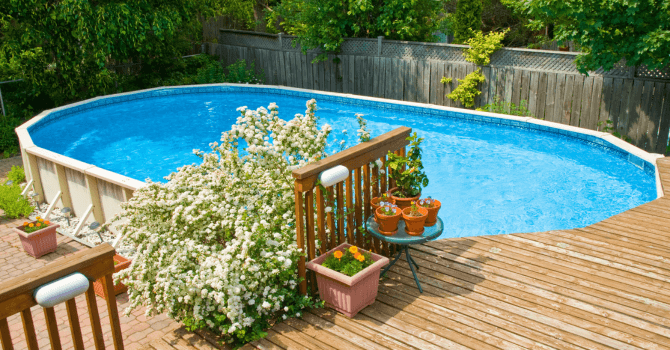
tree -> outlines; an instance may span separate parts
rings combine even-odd
[[[21,78],[29,82],[34,89],[49,95],[56,105],[76,100],[111,92],[114,86],[114,74],[105,67],[109,62],[131,59],[147,60],[172,59],[189,47],[188,36],[201,34],[201,28],[196,15],[210,17],[222,11],[224,0],[137,0],[131,1],[109,0],[94,1],[86,0],[5,0],[0,3],[0,80]]]
[[[461,44],[465,43],[469,39],[473,37],[474,33],[481,30],[482,20],[481,18],[482,14],[483,4],[482,0],[459,0],[457,4],[456,11],[452,17],[453,24],[452,28],[454,32],[454,43]]]
[[[274,9],[282,19],[281,25],[286,33],[298,36],[298,42],[304,50],[320,48],[328,52],[338,52],[345,37],[368,38],[383,36],[391,40],[426,41],[436,41],[433,33],[441,29],[445,17],[441,15],[443,7],[443,0],[319,0],[307,1],[301,0],[285,0]]]
[[[536,30],[552,23],[556,25],[555,34],[558,41],[573,41],[581,47],[582,54],[575,59],[578,69],[583,73],[596,70],[601,66],[607,70],[611,70],[617,62],[624,58],[629,66],[646,65],[649,69],[661,68],[670,64],[670,0],[606,0],[602,1],[588,0],[509,0],[505,2],[533,18],[530,25]]]

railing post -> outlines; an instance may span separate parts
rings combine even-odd
[[[296,241],[298,248],[302,253],[298,261],[298,277],[302,279],[300,282],[299,289],[300,294],[306,295],[307,289],[307,283],[305,267],[305,252],[306,254],[303,227],[304,220],[303,207],[303,198],[302,193],[299,188],[299,181],[295,179],[295,204],[296,226]]]

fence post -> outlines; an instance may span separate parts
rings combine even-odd
[[[382,43],[384,36],[378,36],[377,39],[378,46],[377,49],[377,56],[380,57],[382,56]]]
[[[278,35],[280,50],[283,51],[283,34],[285,33],[279,33]]]

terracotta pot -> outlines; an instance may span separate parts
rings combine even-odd
[[[359,251],[369,253],[374,263],[351,277],[325,267],[321,265],[330,254],[337,250],[343,251],[349,248],[351,245],[344,243],[311,261],[306,264],[307,268],[315,272],[320,298],[325,301],[326,305],[342,313],[348,317],[353,317],[361,310],[375,301],[377,295],[380,273],[381,268],[390,262],[386,257],[365,251],[359,248]]]
[[[408,235],[417,236],[423,234],[424,230],[424,224],[428,216],[428,209],[418,206],[417,208],[421,216],[408,216],[412,208],[405,208],[402,212],[402,216],[405,222],[405,230]]]
[[[23,226],[13,228],[14,231],[18,233],[23,247],[26,252],[27,253],[35,258],[38,258],[46,254],[53,252],[57,249],[57,234],[56,229],[60,226],[56,224],[52,224],[44,228],[30,233],[26,233],[23,228]],[[35,220],[33,224],[38,223]]]
[[[378,208],[381,206],[379,204],[381,200],[381,197],[373,197],[370,202],[373,212],[374,214]],[[387,197],[385,201],[390,203],[395,204],[395,200],[389,197]],[[377,222],[377,215],[375,215],[375,222]]]
[[[386,236],[391,236],[397,233],[398,223],[402,217],[402,210],[399,208],[395,208],[395,215],[384,215],[381,211],[381,207],[374,211],[376,220],[379,225],[379,229],[380,233]]]
[[[439,211],[441,207],[441,202],[437,200],[433,200],[434,205],[435,206],[431,208],[425,207],[421,207],[424,208],[428,211],[428,215],[426,220],[424,226],[428,227],[433,226],[436,224],[437,220],[437,216]]]
[[[392,193],[400,189],[397,187],[393,187],[395,188],[391,188],[388,192],[388,196],[394,200],[395,200],[395,204],[400,208],[403,209],[408,207],[411,206],[411,202],[419,199],[421,195],[421,193],[414,197],[403,198],[395,196]]]
[[[115,260],[114,272],[117,273],[129,267],[132,261],[117,254],[113,256],[114,262]],[[99,279],[93,282],[93,286],[95,294],[103,298],[104,298],[104,285],[102,279]],[[114,285],[114,296],[118,295],[127,291],[127,287],[122,283],[118,283]]]

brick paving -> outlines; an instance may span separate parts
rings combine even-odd
[[[35,259],[24,252],[18,236],[10,229],[25,221],[21,219],[15,220],[8,220],[1,216],[0,224],[0,284],[11,278],[41,267],[87,247],[69,238],[59,235],[57,251]],[[144,308],[134,310],[129,316],[124,316],[124,310],[129,305],[127,293],[116,296],[125,348],[129,350],[135,350],[143,347],[153,340],[161,338],[182,326],[163,314],[148,318],[144,314]],[[92,330],[89,319],[85,296],[81,295],[75,298],[84,341],[85,348],[94,348]],[[31,309],[37,335],[37,339],[40,349],[50,349],[50,345],[43,312],[41,307],[36,306]],[[60,304],[55,307],[63,349],[74,349],[70,332],[68,319],[64,304]],[[27,346],[20,315],[16,314],[8,318],[13,343],[16,350],[26,350]],[[105,300],[98,297],[97,302],[104,334],[105,345],[107,349],[113,349],[111,333]]]

